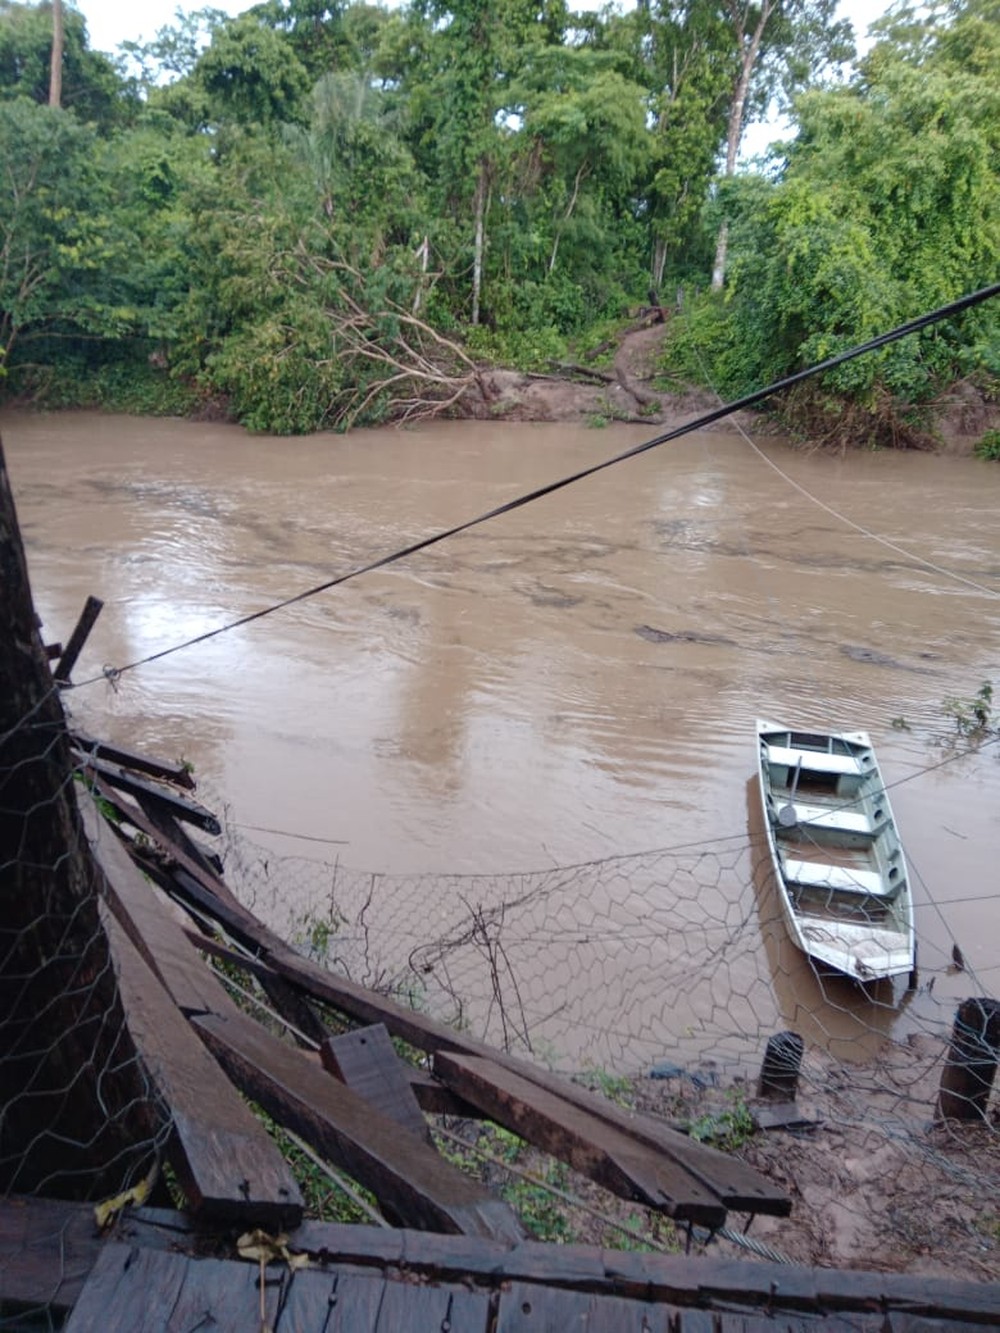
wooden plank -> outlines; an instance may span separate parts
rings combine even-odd
[[[380,1322],[380,1314],[389,1282],[381,1273],[361,1274],[345,1271],[339,1264],[336,1270],[325,1272],[300,1271],[296,1273],[287,1288],[287,1295],[273,1333],[365,1333],[390,1326]],[[397,1326],[401,1329],[415,1327],[405,1322]]]
[[[390,1033],[427,1052],[448,1051],[487,1058],[659,1150],[681,1165],[730,1209],[787,1217],[792,1207],[784,1190],[738,1159],[696,1142],[652,1118],[628,1111],[549,1072],[501,1052],[323,968],[297,954],[242,907],[222,904],[200,884],[178,880],[179,892],[221,923],[236,940],[261,952],[274,969],[324,1003],[365,1023],[383,1022]]]
[[[262,1328],[258,1269],[256,1265],[213,1259],[201,1259],[124,1244],[105,1244],[65,1327],[65,1333],[160,1333],[211,1329],[213,1333],[241,1333]],[[277,1309],[280,1287],[265,1287],[266,1320],[269,1327]]]
[[[170,914],[170,909],[158,896],[159,892],[134,864],[111,827],[104,821],[86,790],[78,790],[77,795],[86,833],[95,856],[106,876],[111,910],[140,954],[182,1012],[237,1012],[236,1007],[208,967],[187,942],[180,927]]]
[[[190,837],[170,811],[159,802],[146,795],[136,794],[136,800],[140,808],[162,836],[166,844],[180,848],[206,872],[211,875],[218,875],[219,871],[209,858],[207,852]]]
[[[270,1036],[241,1013],[225,1019],[210,1014],[193,1017],[192,1024],[234,1082],[280,1122],[297,1132],[318,1152],[375,1194],[381,1206],[401,1225],[515,1241],[524,1234],[514,1212],[416,1138],[399,1132],[398,1126],[290,1046]]]
[[[221,826],[215,814],[200,804],[121,766],[93,756],[77,749],[75,753],[81,761],[85,773],[99,777],[106,784],[136,797],[142,797],[149,801],[154,801],[175,818],[188,823],[212,835],[218,835],[221,831]]]
[[[320,1058],[324,1068],[364,1099],[377,1111],[395,1121],[404,1129],[431,1144],[430,1131],[413,1091],[406,1067],[397,1055],[384,1025],[376,1024],[328,1038],[320,1045]]]
[[[168,1156],[192,1210],[207,1223],[278,1231],[301,1223],[304,1202],[291,1171],[276,1146],[199,1041],[111,913],[106,916],[128,1028],[149,1073],[169,1109],[172,1125]]]
[[[219,876],[206,870],[199,860],[188,856],[181,846],[171,843],[167,837],[133,801],[127,800],[112,786],[94,776],[92,782],[95,792],[108,802],[130,823],[148,837],[188,873],[192,882],[208,904],[228,908],[239,920],[243,917],[253,920]]]
[[[482,1112],[450,1089],[429,1070],[420,1069],[400,1059],[400,1068],[405,1074],[421,1111],[470,1119],[482,1119]],[[250,957],[228,948],[219,941],[192,928],[184,928],[184,934],[195,949],[242,969],[261,980],[265,989],[279,979],[276,972],[266,962]],[[305,995],[298,987],[288,982],[290,989]],[[318,1045],[330,1035],[328,1031],[324,1031]]]
[[[678,1325],[687,1333],[686,1325],[680,1322],[677,1308],[609,1295],[566,1291],[517,1282],[500,1295],[495,1333],[565,1333],[568,1329],[576,1333],[674,1333]]]
[[[386,1283],[377,1321],[371,1328],[379,1333],[437,1333],[452,1330],[456,1333],[493,1333],[492,1300],[489,1293],[456,1286],[450,1288],[415,1284],[397,1279]],[[354,1333],[354,1327],[345,1320],[342,1325],[345,1333]],[[568,1326],[563,1325],[560,1333],[565,1333]]]
[[[70,735],[75,748],[90,757],[97,757],[150,776],[162,779],[189,790],[195,790],[195,781],[190,768],[184,764],[138,753],[117,745],[99,740],[75,728]]]
[[[621,1197],[635,1199],[671,1217],[714,1227],[724,1225],[727,1213],[720,1200],[676,1164],[574,1105],[489,1060],[440,1051],[433,1059],[436,1076],[499,1123],[548,1152]]]
[[[95,622],[103,608],[103,601],[91,594],[87,599],[78,621],[62,654],[54,669],[53,675],[57,683],[65,685],[69,682],[72,670],[75,665]]]
[[[775,1333],[802,1327],[836,1333],[875,1333],[884,1328],[899,1333],[976,1333],[998,1326],[999,1285],[857,1271],[843,1272],[651,1253],[604,1251],[588,1246],[556,1246],[527,1242],[514,1246],[480,1238],[307,1221],[290,1234],[290,1249],[310,1253],[317,1263],[337,1266],[315,1274],[327,1280],[369,1274],[377,1286],[385,1270],[403,1270],[411,1282],[448,1282],[498,1287],[515,1281],[624,1296],[681,1309],[680,1333],[695,1329],[695,1316],[741,1307],[758,1310],[739,1316],[745,1323],[724,1323],[726,1333]],[[62,1309],[79,1288],[103,1244],[94,1231],[91,1205],[15,1197],[0,1201],[0,1296],[35,1303],[39,1274],[49,1292],[57,1279],[67,1284],[57,1292],[54,1309]],[[128,1210],[116,1224],[115,1237],[149,1249],[218,1245],[211,1236],[198,1237],[187,1214],[146,1207]]]
[[[99,1253],[101,1242],[95,1227],[93,1209],[87,1206],[22,1196],[0,1200],[0,1301],[40,1307],[56,1312],[68,1309],[75,1304]]]

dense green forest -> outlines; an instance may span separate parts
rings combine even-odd
[[[82,15],[57,0],[35,5],[0,0],[0,393],[9,398],[166,412],[221,409],[253,429],[283,433],[352,426],[454,405],[480,386],[483,366],[546,367],[608,342],[655,290],[666,305],[684,293],[665,340],[666,369],[733,398],[1000,277],[1000,0],[957,0],[889,11],[864,59],[854,62],[854,36],[829,0],[645,0],[629,11],[574,12],[561,0],[420,0],[392,9],[359,1],[265,0],[234,19],[208,8],[110,56],[90,49]],[[842,417],[860,438],[883,439],[962,379],[990,398],[1000,383],[1000,305],[991,302],[946,325],[844,366],[785,405],[788,412]],[[795,131],[752,171],[738,157],[744,127],[770,107],[786,112]]]

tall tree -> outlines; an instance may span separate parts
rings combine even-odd
[[[740,145],[751,110],[762,111],[773,101],[786,104],[795,93],[817,78],[825,67],[848,60],[853,54],[853,30],[848,20],[834,21],[838,0],[720,0],[736,59],[735,72],[727,124],[724,178],[735,174]],[[718,291],[724,284],[729,232],[729,222],[724,218],[718,234],[711,286]]]
[[[0,100],[24,97],[41,104],[61,105],[78,119],[106,132],[133,119],[139,107],[133,90],[108,57],[89,49],[85,20],[77,10],[59,5],[59,21],[50,0],[38,7],[13,0],[0,0]],[[58,59],[55,52],[57,27],[61,21],[62,52]],[[54,79],[58,79],[57,100],[53,103]]]
[[[52,43],[49,97],[49,105],[55,107],[61,106],[62,86],[62,67],[64,47],[64,24],[62,0],[52,0]]]

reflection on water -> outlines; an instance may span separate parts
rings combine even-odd
[[[690,1029],[704,1051],[785,1024],[846,1047],[929,1016],[945,1020],[968,989],[990,990],[997,909],[990,872],[1000,807],[1000,760],[983,750],[936,769],[945,696],[967,697],[995,673],[1000,634],[1000,471],[969,459],[880,454],[835,458],[792,451],[770,438],[766,450],[793,481],[851,519],[849,528],[777,477],[734,434],[697,434],[644,455],[415,557],[123,676],[114,690],[101,674],[266,606],[642,440],[642,430],[466,423],[293,440],[252,437],[230,426],[71,415],[7,415],[2,427],[38,604],[50,638],[65,638],[90,592],[106,603],[76,674],[99,682],[72,695],[73,709],[91,732],[193,762],[205,795],[224,799],[234,824],[266,828],[270,865],[328,838],[344,864],[418,884],[404,918],[385,908],[380,929],[395,960],[441,939],[425,872],[500,873],[503,885],[553,866],[608,864],[654,847],[704,847],[717,859],[608,887],[570,877],[545,894],[545,913],[511,938],[511,978],[530,980],[531,1013],[569,1051],[603,1041],[616,1063],[660,1052]],[[909,1002],[864,998],[817,977],[783,938],[746,852],[746,782],[755,764],[755,716],[872,733],[893,800],[914,883],[922,986]],[[603,912],[589,944],[554,955],[565,922],[585,936],[590,892]],[[305,909],[310,891],[290,880],[274,892],[273,919]],[[469,884],[455,889],[448,924],[469,920]],[[947,970],[956,938],[974,976]],[[945,579],[921,561],[950,569],[988,591]],[[859,528],[885,534],[901,551],[864,538]],[[743,860],[718,858],[717,847],[741,847]]]

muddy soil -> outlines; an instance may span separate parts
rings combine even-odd
[[[935,1122],[935,1104],[945,1052],[944,1043],[924,1034],[913,1034],[908,1042],[889,1048],[877,1062],[866,1066],[842,1066],[821,1052],[810,1052],[805,1061],[796,1106],[806,1124],[783,1129],[756,1130],[734,1151],[789,1193],[793,1212],[788,1219],[756,1218],[750,1234],[797,1264],[915,1274],[994,1282],[1000,1279],[1000,1109],[996,1096],[988,1120],[973,1123]],[[710,1070],[702,1071],[707,1086],[698,1090],[688,1074],[668,1081],[639,1080],[633,1085],[637,1105],[662,1115],[703,1125],[714,1115],[725,1129],[733,1106],[763,1107],[752,1086],[713,1087]],[[723,1241],[719,1252],[734,1253],[733,1244]]]
[[[463,413],[473,417],[536,422],[577,422],[594,426],[615,420],[669,430],[721,405],[719,399],[707,390],[671,384],[659,369],[661,347],[669,327],[664,323],[641,322],[625,332],[608,370],[586,365],[568,366],[553,374],[534,374],[502,369],[490,370],[483,378],[484,396],[464,400]],[[924,445],[936,452],[969,454],[987,429],[1000,427],[1000,405],[986,400],[980,390],[968,381],[953,385],[932,408]],[[723,419],[712,428],[726,432],[743,426],[759,435],[768,419],[762,413],[749,413]]]

